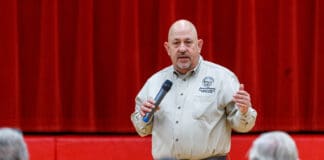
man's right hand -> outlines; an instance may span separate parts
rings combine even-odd
[[[140,113],[143,118],[147,112],[151,112],[153,108],[155,108],[154,102],[155,104],[154,100],[150,99],[146,101],[140,106]]]

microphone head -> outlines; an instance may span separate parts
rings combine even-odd
[[[167,80],[163,83],[162,88],[163,90],[168,91],[169,91],[172,85],[172,82],[169,80]]]

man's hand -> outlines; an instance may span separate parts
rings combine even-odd
[[[149,99],[143,103],[140,107],[140,114],[143,118],[147,112],[151,112],[153,108],[155,108],[154,102],[155,104],[154,100],[150,99]],[[159,109],[158,107],[157,109]]]
[[[248,92],[244,90],[244,86],[245,85],[241,84],[240,85],[239,91],[235,94],[234,93],[233,100],[239,108],[240,112],[243,114],[245,114],[248,110],[250,106],[251,108],[251,100],[250,96]]]

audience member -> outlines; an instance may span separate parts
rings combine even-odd
[[[18,130],[10,128],[0,128],[0,160],[28,160],[29,158],[28,153],[27,146],[24,140],[22,133]]]
[[[295,142],[287,133],[280,131],[273,131],[271,132],[263,133],[254,141],[252,146],[249,152],[249,160],[298,160],[298,151]]]

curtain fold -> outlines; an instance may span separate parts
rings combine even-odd
[[[210,0],[201,1],[197,0],[129,0],[20,0],[0,1],[0,108],[0,126],[18,127],[27,132],[84,132],[135,133],[130,120],[130,115],[134,109],[134,98],[148,77],[171,63],[163,45],[167,38],[169,26],[177,19],[188,19],[196,25],[199,35],[204,41],[202,56],[206,59],[222,65],[233,71],[251,94],[253,105],[258,112],[257,124],[253,131],[275,130],[320,132],[324,131],[324,122],[321,118],[323,100],[321,92],[324,88],[321,81],[324,77],[324,39],[324,3],[320,0]]]
[[[324,6],[324,2],[320,0],[316,0],[315,3],[314,21],[313,33],[314,39],[314,43],[312,44],[314,48],[314,56],[313,58],[314,62],[311,68],[312,78],[311,85],[310,104],[314,107],[308,108],[308,117],[310,117],[311,121],[310,123],[315,125],[308,126],[307,129],[310,130],[324,130],[323,120],[321,120],[321,114],[322,110],[320,106],[324,103],[324,99],[322,97],[322,92],[321,92],[324,88],[324,84],[321,84],[321,78],[322,80],[324,73],[324,69],[320,67],[322,67],[322,60],[324,57],[324,46],[323,48],[324,40],[324,9],[323,11]]]
[[[19,53],[18,30],[18,24],[17,26],[18,17],[17,0],[10,1],[0,1],[0,21],[2,21],[0,28],[0,76],[1,81],[0,84],[1,91],[0,92],[1,111],[0,120],[0,124],[5,124],[10,126],[19,127],[20,125],[20,118],[21,108],[19,92],[20,85],[19,83],[20,79],[19,60]]]

